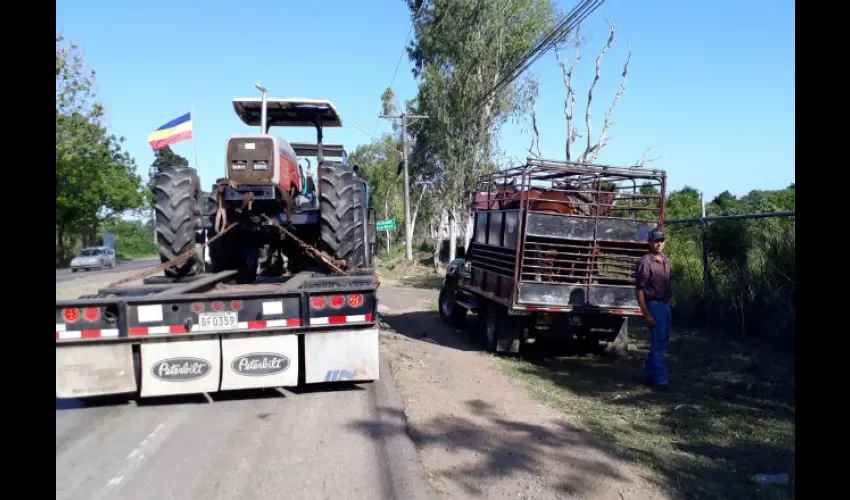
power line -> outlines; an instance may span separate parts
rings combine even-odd
[[[563,19],[524,56],[495,84],[474,103],[473,108],[478,108],[506,86],[514,81],[527,69],[552,48],[562,41],[571,33],[605,1],[603,0],[584,0],[570,11]]]
[[[415,28],[415,22],[427,1],[423,0],[416,12],[414,14],[411,20],[411,25],[405,40],[394,71],[390,83],[386,86],[391,89],[397,76],[400,64],[405,54],[407,48],[407,44]],[[380,118],[377,118],[374,133],[377,133],[377,129],[380,122]],[[399,111],[404,111],[404,109]]]

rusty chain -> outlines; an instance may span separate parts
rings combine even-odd
[[[199,248],[197,246],[181,254],[167,262],[154,267],[150,268],[135,275],[130,276],[109,284],[108,288],[114,287],[151,276],[156,273],[179,265],[183,263],[187,260],[195,253],[203,253],[207,246],[237,225],[236,223],[231,223],[222,231],[217,234]]]
[[[280,225],[277,221],[263,214],[263,217],[274,225],[281,232],[288,237],[292,238],[307,254],[327,265],[336,272],[344,276],[349,275],[339,266],[345,266],[345,261],[336,260],[332,258],[325,253],[317,249],[303,241],[288,230]]]

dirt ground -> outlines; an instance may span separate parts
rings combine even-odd
[[[629,464],[615,457],[600,439],[571,425],[556,410],[548,408],[533,400],[518,381],[507,376],[491,356],[483,352],[466,334],[458,332],[440,322],[431,299],[405,308],[383,306],[381,312],[384,328],[382,351],[389,359],[405,402],[408,431],[418,446],[425,469],[433,485],[445,498],[462,500],[471,498],[504,499],[660,499],[669,497]]]

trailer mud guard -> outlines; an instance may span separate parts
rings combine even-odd
[[[249,334],[235,334],[223,336],[221,340],[222,364],[221,390],[296,386],[298,382],[299,365],[298,348],[298,335],[290,333],[258,336]]]
[[[221,351],[219,339],[182,339],[173,339],[153,340],[141,344],[141,397],[218,392],[221,369]]]
[[[133,393],[138,389],[133,359],[132,346],[128,344],[101,344],[97,345],[61,345],[56,347],[56,398],[76,398],[92,396],[128,393]]]
[[[355,381],[373,381],[379,379],[379,339],[378,326],[362,329],[319,332],[305,335],[304,342],[305,349],[304,358],[306,383]]]

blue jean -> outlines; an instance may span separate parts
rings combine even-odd
[[[648,301],[647,304],[649,311],[655,321],[655,325],[651,330],[650,349],[644,364],[644,377],[657,385],[668,384],[667,373],[667,367],[665,357],[669,339],[671,324],[671,308],[669,304],[663,302],[653,301]]]

